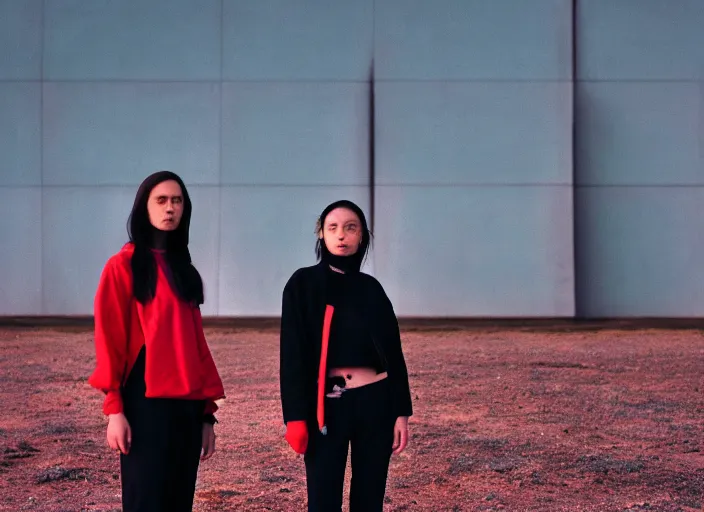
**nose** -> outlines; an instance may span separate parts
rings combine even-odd
[[[167,213],[171,213],[174,211],[174,207],[173,202],[169,201],[167,203],[167,207],[166,209]]]

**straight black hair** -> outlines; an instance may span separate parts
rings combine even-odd
[[[192,204],[184,183],[178,175],[169,171],[159,171],[147,177],[140,186],[137,192],[132,210],[128,219],[127,228],[130,241],[134,244],[134,251],[131,261],[133,280],[133,294],[140,303],[146,304],[156,296],[157,266],[152,250],[157,229],[151,224],[147,206],[149,197],[153,189],[162,182],[172,180],[179,184],[183,197],[183,212],[178,228],[166,234],[165,259],[169,267],[171,280],[176,292],[183,300],[196,306],[204,303],[203,283],[200,275],[193,265],[188,247]]]

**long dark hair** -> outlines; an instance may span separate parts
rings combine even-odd
[[[170,180],[176,181],[180,186],[183,197],[183,213],[178,227],[173,231],[166,234],[165,258],[170,270],[170,277],[176,292],[183,300],[197,306],[204,302],[203,283],[200,275],[192,263],[188,248],[190,219],[192,210],[192,204],[185,185],[179,176],[169,171],[159,171],[147,177],[139,187],[128,221],[127,228],[130,241],[134,244],[134,251],[131,261],[133,277],[133,294],[140,303],[145,304],[155,297],[157,280],[157,264],[151,249],[157,229],[150,223],[147,205],[151,191],[160,183]]]
[[[325,220],[328,214],[336,208],[345,208],[354,212],[360,220],[362,231],[362,238],[360,244],[356,253],[350,257],[355,263],[356,270],[360,269],[366,258],[369,248],[371,244],[372,234],[368,227],[366,218],[361,208],[351,201],[347,200],[338,200],[328,205],[319,216],[316,228],[316,235],[323,229]],[[324,239],[318,237],[315,247],[315,253],[318,260],[328,260],[332,256],[325,243]]]

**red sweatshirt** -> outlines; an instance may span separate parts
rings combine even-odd
[[[107,393],[102,410],[107,414],[115,414],[124,411],[120,388],[125,383],[142,347],[146,345],[145,373],[146,397],[175,398],[207,401],[205,413],[213,413],[218,409],[214,401],[224,397],[223,385],[204,336],[200,309],[190,305],[178,297],[172,288],[165,272],[167,268],[161,253],[154,251],[158,266],[156,296],[146,305],[141,304],[133,297],[131,261],[134,246],[129,242],[116,254],[109,259],[101,276],[94,304],[95,328],[96,368],[89,380],[90,385]]]

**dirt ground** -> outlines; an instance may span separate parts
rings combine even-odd
[[[392,458],[385,511],[701,511],[704,506],[704,337],[699,330],[672,330],[544,332],[488,329],[479,330],[405,331],[403,337],[416,413],[410,421],[411,443],[405,453]],[[120,511],[119,459],[105,446],[100,394],[86,383],[94,362],[91,331],[85,329],[1,328],[0,341],[0,511]],[[305,482],[302,460],[283,442],[278,389],[278,336],[275,330],[211,328],[206,332],[228,394],[219,414],[217,454],[200,467],[195,511],[305,511]]]

